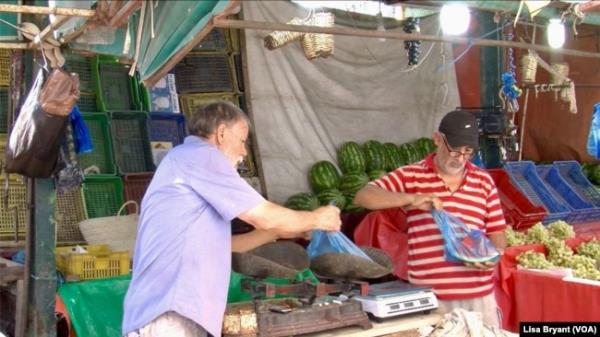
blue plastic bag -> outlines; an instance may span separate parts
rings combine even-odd
[[[594,104],[594,109],[592,119],[588,136],[588,140],[587,147],[588,154],[600,160],[600,103]]]
[[[79,154],[82,153],[87,153],[93,151],[94,147],[89,130],[86,125],[81,114],[77,105],[75,105],[72,110],[70,114],[70,121],[72,126],[73,132],[73,136],[75,148],[75,152]]]
[[[367,255],[348,238],[341,232],[327,232],[319,230],[315,230],[312,234],[312,238],[308,247],[307,250],[308,255],[311,260],[321,255],[328,253],[343,253],[355,255],[372,261],[370,257]]]
[[[444,241],[444,251],[446,260],[450,262],[469,263],[494,262],[498,260],[500,255],[490,240],[488,239],[483,231],[470,229],[459,219],[444,211],[433,210],[432,214],[442,234]]]

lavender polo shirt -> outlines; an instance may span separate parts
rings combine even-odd
[[[188,136],[183,144],[172,149],[162,161],[155,174],[143,199],[133,260],[133,273],[131,282],[125,298],[122,331],[124,335],[141,328],[166,311],[174,311],[196,322],[213,335],[220,336],[231,272],[231,220],[263,202],[264,198],[242,179],[223,153],[214,146],[195,136]]]

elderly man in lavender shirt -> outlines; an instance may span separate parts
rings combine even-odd
[[[189,121],[190,135],[183,144],[172,149],[160,164],[142,202],[142,208],[133,258],[133,276],[125,299],[122,332],[126,337],[179,337],[220,336],[231,270],[231,251],[243,252],[279,238],[292,238],[315,229],[331,231],[339,230],[341,223],[338,209],[332,206],[321,207],[312,212],[294,211],[267,201],[242,179],[235,169],[246,154],[246,143],[249,131],[249,120],[240,109],[228,102],[217,102],[208,105],[196,112]],[[249,233],[232,237],[230,222],[236,216],[257,228]]]

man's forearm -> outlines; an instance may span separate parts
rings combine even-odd
[[[233,235],[232,238],[232,252],[245,252],[267,243],[274,241],[279,238],[275,233],[262,230],[256,229],[251,232],[243,234]]]
[[[503,251],[505,250],[507,246],[506,237],[504,232],[500,232],[498,233],[492,233],[488,235],[489,238],[492,243],[498,251]]]
[[[367,185],[360,190],[355,196],[354,203],[365,208],[372,210],[385,209],[399,207],[404,207],[411,204],[413,201],[413,194],[391,192],[372,185]]]

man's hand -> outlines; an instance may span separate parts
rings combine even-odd
[[[316,209],[312,212],[315,218],[314,221],[314,229],[319,229],[327,231],[339,231],[342,223],[340,216],[340,209],[334,206],[324,206]]]
[[[432,194],[413,194],[412,200],[410,206],[407,208],[412,209],[417,209],[429,211],[433,208],[438,210],[442,210],[442,201],[436,196]]]
[[[472,262],[474,263],[466,262],[464,264],[465,266],[473,268],[485,270],[494,268],[496,264],[496,262],[486,261],[488,262]]]

